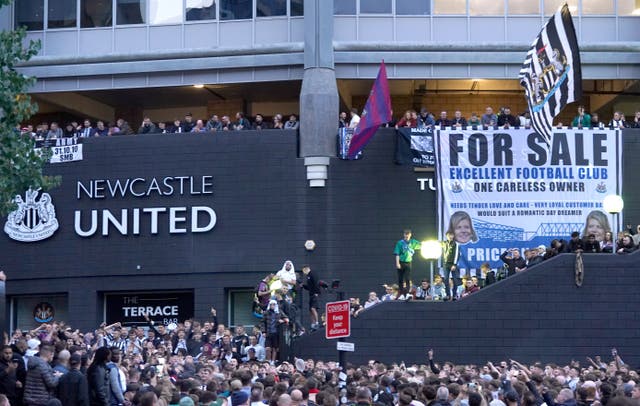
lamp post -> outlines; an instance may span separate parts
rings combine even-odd
[[[613,215],[613,234],[612,238],[613,242],[613,249],[612,251],[615,255],[616,251],[616,244],[618,229],[619,217],[619,213],[623,210],[624,206],[624,201],[620,195],[612,194],[605,197],[603,201],[603,207],[606,212]]]
[[[425,259],[429,260],[430,264],[430,287],[434,286],[433,285],[434,273],[434,261],[438,259],[442,254],[442,246],[440,242],[436,240],[430,240],[421,242],[421,256]]]

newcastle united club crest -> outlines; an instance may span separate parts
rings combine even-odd
[[[40,189],[36,190],[29,189],[25,194],[24,200],[21,195],[16,195],[13,201],[17,206],[16,210],[9,214],[4,229],[5,233],[12,239],[23,242],[31,242],[43,240],[52,236],[59,227],[51,197],[48,193],[42,193],[38,196]]]

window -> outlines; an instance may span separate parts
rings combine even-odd
[[[15,27],[23,26],[28,30],[42,30],[44,27],[44,0],[24,0],[15,2]]]
[[[609,15],[614,14],[614,0],[582,0],[582,15]]]
[[[284,16],[286,16],[287,12],[287,0],[256,0],[256,16],[259,17]]]
[[[145,23],[146,19],[146,0],[117,0],[117,10],[116,23],[117,25],[140,24]]]
[[[220,0],[220,19],[225,20],[252,19],[253,0]]]
[[[471,16],[492,15],[490,16],[504,15],[505,12],[504,7],[504,1],[493,1],[489,2],[482,0],[469,0],[469,11]]]
[[[360,13],[365,14],[391,14],[392,10],[391,0],[360,0]]]
[[[243,290],[237,289],[239,290],[230,290],[228,295],[229,305],[229,326],[236,326],[241,325],[248,326],[259,324],[259,320],[252,314],[254,291],[251,289]]]
[[[445,15],[455,15],[466,14],[466,0],[434,0],[434,14]]]
[[[291,0],[290,9],[290,15],[293,16],[303,16],[304,14],[304,0]]]
[[[334,15],[356,15],[356,0],[334,0]]]
[[[76,15],[77,9],[77,0],[48,0],[48,23],[47,28],[63,28],[76,27],[77,25]]]
[[[216,19],[216,5],[214,0],[187,0],[186,5],[186,20],[189,21],[212,20]]]
[[[560,7],[565,3],[565,0],[544,0],[544,12],[545,16],[550,16],[556,13]],[[571,16],[578,16],[578,0],[566,0],[570,10]]]
[[[524,0],[508,0],[508,11],[509,15],[540,15],[540,5],[538,1]]]
[[[149,0],[149,23],[153,25],[172,24],[180,24],[183,20],[183,7],[181,2],[169,2],[165,0]]]
[[[12,318],[12,330],[18,328],[25,330],[29,330],[38,327],[44,322],[51,323],[57,321],[64,321],[68,320],[68,298],[66,294],[50,294],[52,295],[34,296],[16,296],[11,299],[13,311]]]
[[[618,15],[623,16],[627,16],[631,15],[636,16],[640,16],[640,3],[636,0],[618,0],[617,8],[618,7],[617,11]]]
[[[396,15],[430,15],[430,0],[422,0],[418,1],[414,0],[396,0]]]
[[[81,28],[104,27],[112,26],[113,21],[112,16],[113,13],[111,0],[81,0]]]

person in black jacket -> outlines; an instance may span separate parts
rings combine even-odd
[[[309,306],[311,326],[311,330],[314,331],[319,328],[318,316],[319,302],[319,298],[321,291],[317,281],[309,266],[305,265],[302,269],[303,275],[303,288],[309,292]]]
[[[508,276],[512,276],[517,272],[526,268],[527,267],[525,259],[521,257],[519,250],[515,248],[504,252],[499,258],[507,265],[508,269]]]
[[[87,375],[89,388],[89,398],[91,406],[109,406],[109,377],[106,365],[111,356],[111,351],[106,347],[101,347],[96,350],[93,362],[89,367],[87,371]]]
[[[21,397],[22,382],[18,381],[17,371],[22,360],[19,356],[15,357],[11,346],[5,345],[2,351],[2,355],[0,358],[0,393],[5,394],[9,400],[11,405],[18,405],[18,402]]]
[[[63,406],[89,406],[89,398],[88,383],[87,379],[80,370],[81,362],[81,356],[77,354],[73,354],[69,360],[70,371],[60,378],[57,389],[57,396]]]

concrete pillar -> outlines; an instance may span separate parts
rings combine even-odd
[[[326,0],[305,0],[304,5],[305,14],[304,18],[305,32],[305,51],[304,55],[305,69],[300,97],[300,155],[305,158],[305,164],[307,168],[307,177],[312,187],[324,187],[327,176],[327,168],[329,164],[329,158],[336,155],[336,142],[339,102],[334,66],[333,49],[333,7],[327,7]]]

